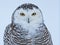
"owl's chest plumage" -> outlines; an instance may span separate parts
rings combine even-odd
[[[17,27],[14,28],[18,28],[20,32],[21,30],[21,33],[25,33],[24,32],[28,34],[25,36],[29,37],[27,36],[31,37],[36,34],[39,29],[39,25],[37,24],[33,25],[35,24],[31,25],[33,24],[27,24],[19,25],[18,23]]]
[[[8,27],[6,28],[6,32],[5,32],[4,39],[7,39],[5,40],[6,45],[9,45],[10,44],[10,45],[35,45],[36,44],[36,45],[39,44],[39,45],[42,45],[42,44],[48,44],[49,43],[50,44],[51,43],[50,36],[49,32],[47,30],[45,26],[40,25],[40,27],[37,29],[36,30],[32,29],[31,31],[28,29],[26,30],[26,28],[23,28],[21,25],[18,24],[15,24],[15,26],[13,26],[12,29],[10,25],[8,25]],[[44,43],[45,41],[46,43]],[[28,28],[28,27],[27,27]],[[35,31],[35,32],[34,32]],[[47,40],[46,39],[47,39]],[[48,41],[48,42],[47,42]],[[7,42],[7,43],[6,42]]]
[[[24,24],[22,24],[21,27],[26,31],[28,31],[28,33],[27,37],[31,37],[37,33],[36,31],[38,30],[38,27],[40,27],[39,24],[35,23],[29,23],[31,24],[26,23]]]
[[[21,39],[26,40],[30,43],[33,43],[34,42],[34,37],[36,36],[37,33],[37,29],[36,29],[38,27],[35,28],[31,26],[31,27],[29,26],[30,27],[24,28],[21,25],[18,24],[14,27],[14,30],[12,31],[12,33],[14,36],[12,37],[12,40],[15,40],[15,42],[17,42],[18,43],[18,41],[15,40],[15,37],[17,37],[17,39],[22,41]],[[14,37],[14,38],[13,37]],[[13,42],[14,42],[14,41]],[[19,42],[20,42],[20,41]],[[26,43],[26,42],[25,43]]]

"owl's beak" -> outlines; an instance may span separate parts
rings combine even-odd
[[[29,17],[28,19],[28,23],[30,23]]]

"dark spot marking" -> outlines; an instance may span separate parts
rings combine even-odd
[[[38,6],[34,5],[35,4],[31,4],[27,3],[29,4],[23,4],[17,8],[17,10],[21,8],[26,9],[33,9],[33,7],[37,9],[39,9]]]

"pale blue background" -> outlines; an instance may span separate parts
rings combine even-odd
[[[13,12],[16,8],[17,7],[22,4],[25,3],[32,3],[36,5],[42,10],[44,19],[45,22],[44,22],[49,30],[51,34],[53,42],[54,45],[60,45],[59,40],[60,42],[60,36],[59,23],[59,0],[0,0],[0,45],[3,45],[3,36],[5,28],[11,21],[11,16]]]

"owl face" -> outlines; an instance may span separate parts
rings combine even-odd
[[[15,21],[16,23],[20,23],[21,21],[29,24],[30,23],[39,21],[42,22],[42,17],[41,13],[38,9],[34,8],[32,9],[34,10],[28,9],[27,10],[21,9],[17,10],[14,15]]]
[[[18,6],[18,10],[17,8],[16,10],[13,17],[14,17],[14,23],[17,23],[26,27],[26,26],[30,25],[28,26],[34,26],[32,27],[36,26],[35,27],[41,23],[43,23],[43,19],[42,15],[41,10],[40,10],[36,7],[35,6],[35,5],[30,4],[26,4],[24,5],[23,5],[19,7]]]

